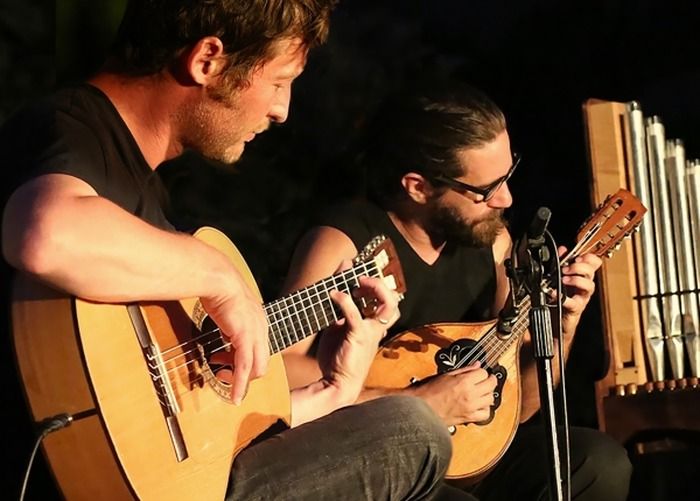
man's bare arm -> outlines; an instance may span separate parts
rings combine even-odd
[[[245,391],[249,374],[256,377],[264,373],[269,355],[267,345],[267,326],[259,299],[249,289],[233,266],[221,252],[189,235],[161,230],[150,225],[96,194],[93,188],[80,179],[65,174],[50,174],[38,177],[21,186],[10,198],[3,213],[2,251],[7,261],[16,268],[34,275],[50,285],[82,298],[105,302],[121,302],[156,299],[162,300],[200,297],[205,308],[235,347],[234,401],[240,399]]]

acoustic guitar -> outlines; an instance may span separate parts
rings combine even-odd
[[[280,351],[335,322],[340,314],[329,298],[330,290],[348,291],[357,286],[359,276],[381,277],[393,289],[404,292],[403,275],[392,243],[383,237],[377,237],[358,255],[351,268],[263,306],[268,319],[271,358],[266,376],[252,381],[247,395],[239,407],[230,402],[230,386],[216,378],[216,368],[208,363],[211,353],[229,348],[227,342],[208,319],[198,299],[134,304],[104,304],[68,297],[21,274],[14,283],[12,308],[13,336],[20,375],[32,415],[37,422],[65,412],[73,417],[72,425],[46,436],[43,445],[45,456],[66,500],[164,500],[223,499],[234,455],[259,436],[287,427],[290,410],[289,390]],[[254,291],[259,292],[252,275],[237,249],[223,234],[211,228],[201,228],[194,236],[227,255]]]
[[[398,389],[423,382],[434,376],[478,362],[498,379],[489,419],[479,423],[469,423],[450,427],[453,443],[453,456],[447,472],[447,478],[468,482],[485,474],[504,454],[511,442],[519,423],[521,400],[521,393],[518,355],[523,336],[529,325],[530,296],[524,296],[517,306],[518,313],[508,333],[499,331],[498,320],[476,323],[441,323],[422,326],[398,334],[383,345],[376,356],[365,385],[368,388]],[[573,262],[575,258],[587,253],[593,253],[599,256],[609,256],[637,227],[647,209],[627,190],[620,190],[607,199],[582,226],[577,235],[577,243],[561,261],[562,268]]]

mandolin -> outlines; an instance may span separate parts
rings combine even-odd
[[[519,423],[521,400],[518,350],[529,324],[530,296],[519,299],[516,318],[511,323],[508,333],[499,331],[497,320],[475,323],[440,323],[427,325],[404,331],[383,344],[376,356],[365,384],[368,389],[400,389],[412,384],[419,384],[428,378],[469,365],[477,361],[488,371],[498,377],[489,419],[478,423],[468,423],[450,427],[453,443],[453,454],[446,476],[452,479],[468,479],[482,476],[501,458],[510,444]],[[561,261],[561,267],[566,266],[583,254],[592,253],[602,257],[610,255],[639,225],[647,209],[629,192],[622,189],[607,199],[582,226],[577,235],[577,243]]]

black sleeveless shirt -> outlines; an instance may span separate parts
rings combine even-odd
[[[415,252],[397,229],[385,211],[367,201],[354,201],[334,207],[319,218],[320,224],[338,229],[350,237],[359,252],[371,238],[382,233],[393,241],[404,273],[407,291],[400,305],[401,316],[389,333],[393,335],[408,329],[431,323],[457,321],[477,321],[489,319],[496,289],[495,266],[491,247],[478,248],[447,242],[439,257],[432,265],[425,263]]]

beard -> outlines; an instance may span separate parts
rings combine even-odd
[[[205,158],[223,165],[231,165],[238,161],[243,153],[245,145],[244,138],[245,134],[233,118],[242,114],[234,98],[229,95],[227,100],[222,97],[225,93],[219,88],[213,89],[207,88],[207,100],[202,100],[182,110],[177,117],[181,125],[181,133],[182,143],[185,148],[195,151]]]
[[[507,225],[503,217],[503,210],[495,210],[488,215],[479,219],[471,220],[466,219],[454,208],[436,204],[432,208],[428,220],[428,234],[436,241],[450,241],[472,247],[489,247],[493,245],[499,233],[505,229]]]

